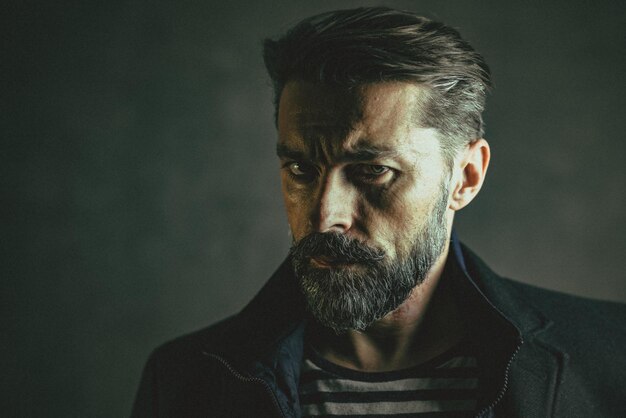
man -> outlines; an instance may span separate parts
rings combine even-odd
[[[409,13],[383,8],[361,8],[327,13],[304,20],[278,40],[265,43],[265,62],[274,84],[282,190],[293,239],[291,254],[251,303],[237,315],[208,328],[166,344],[154,352],[146,367],[133,411],[133,417],[396,415],[426,417],[584,417],[623,416],[625,310],[621,305],[591,301],[543,290],[497,277],[478,257],[459,243],[452,229],[454,213],[469,204],[481,189],[490,159],[489,144],[483,139],[482,112],[491,77],[486,63],[453,29]]]

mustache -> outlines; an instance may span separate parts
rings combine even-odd
[[[326,257],[334,259],[341,262],[370,264],[382,260],[385,256],[385,251],[381,249],[369,246],[357,239],[349,237],[343,234],[332,232],[322,233],[316,232],[308,235],[303,238],[294,245],[291,250],[291,254],[294,259],[302,261],[311,257]]]

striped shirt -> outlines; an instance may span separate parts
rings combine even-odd
[[[407,369],[389,372],[362,372],[349,369],[330,363],[312,350],[308,350],[303,361],[299,391],[303,417],[318,416],[365,416],[369,417],[384,416],[429,418],[434,417],[457,418],[474,416],[477,404],[478,394],[478,370],[476,357],[465,352],[459,346],[421,365]]]

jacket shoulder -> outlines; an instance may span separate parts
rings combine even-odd
[[[606,331],[612,331],[610,335],[614,337],[624,337],[626,330],[626,304],[617,302],[598,300],[569,294],[536,286],[506,278],[500,277],[501,287],[506,287],[508,292],[543,314],[547,318],[566,333],[570,333],[583,335],[588,332],[596,333],[601,332],[607,337]]]
[[[626,332],[626,304],[615,302],[597,300],[547,289],[500,276],[492,271],[479,257],[466,247],[462,249],[465,257],[469,274],[490,301],[517,325],[525,319],[531,317],[531,313],[535,312],[546,320],[556,325],[566,333],[584,335],[588,332],[613,331],[613,334],[621,334],[622,338]],[[523,323],[520,328],[524,328]]]

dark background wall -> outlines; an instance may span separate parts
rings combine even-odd
[[[155,345],[236,312],[249,300],[285,255],[289,241],[279,190],[270,91],[260,55],[261,39],[281,32],[302,17],[332,8],[374,4],[370,1],[190,2],[159,1],[35,2],[26,0],[3,3],[0,114],[1,131],[0,182],[2,186],[1,403],[2,416],[107,417],[127,415],[144,360]],[[622,260],[626,249],[624,79],[626,67],[624,2],[556,1],[555,2],[379,1],[375,3],[415,10],[457,27],[490,62],[497,86],[488,104],[487,127],[494,158],[483,194],[457,218],[461,237],[500,272],[523,281],[594,298],[626,301]]]

